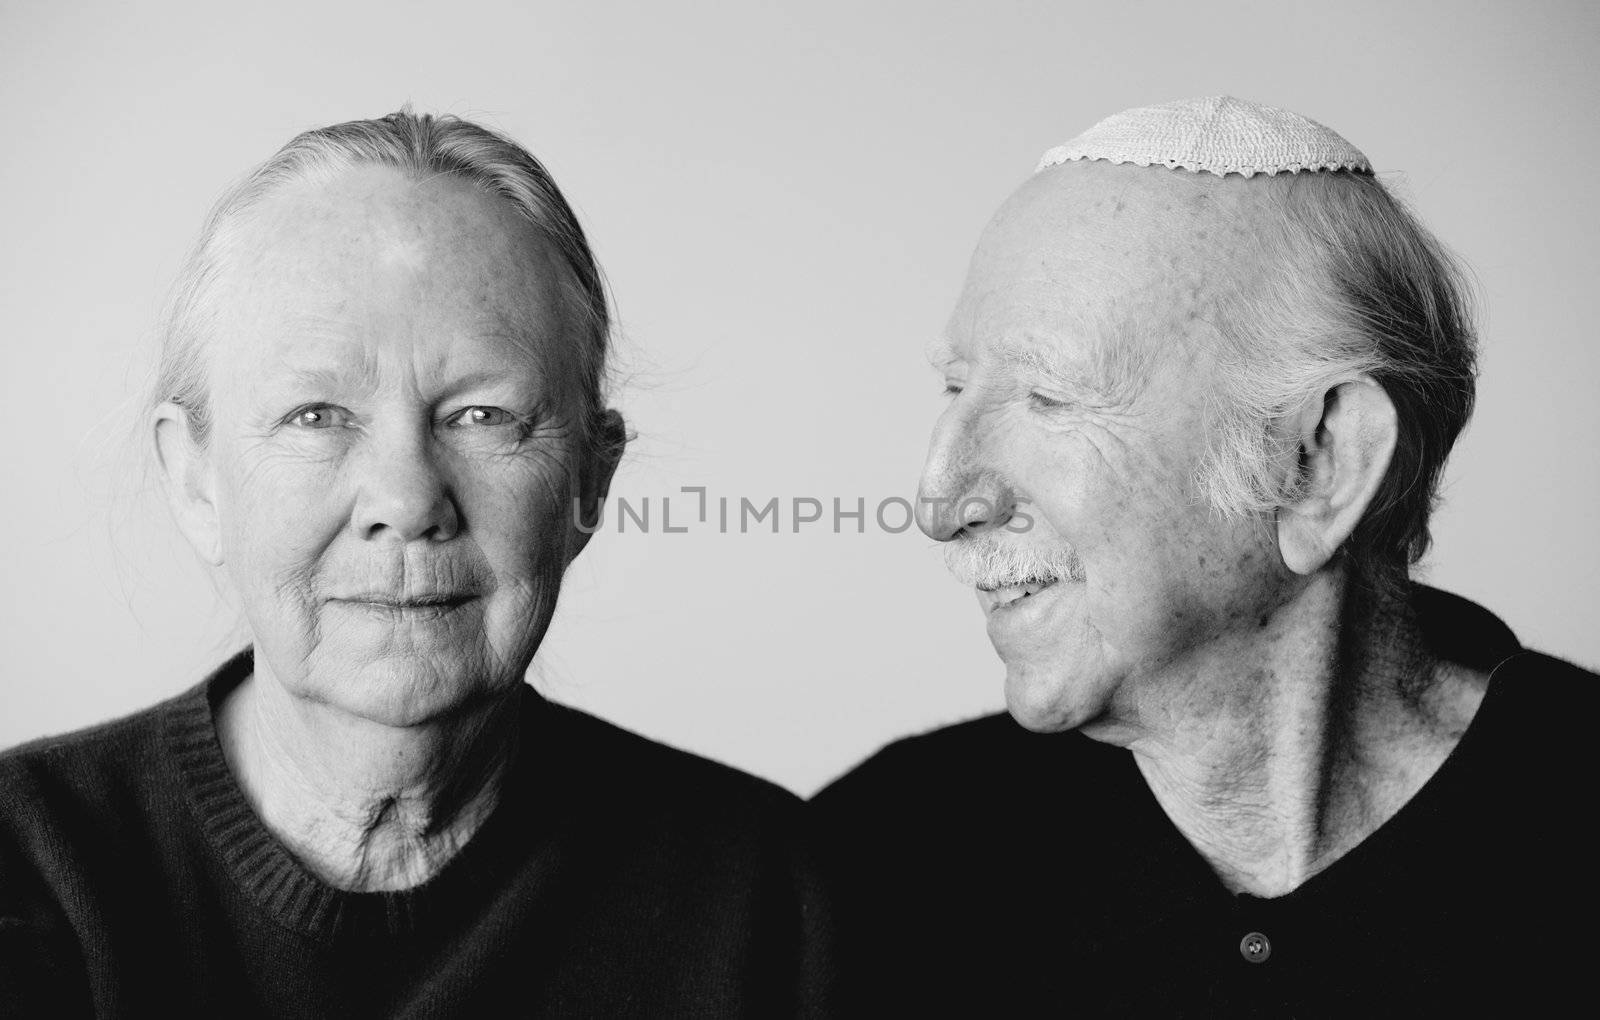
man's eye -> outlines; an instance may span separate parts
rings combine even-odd
[[[1036,409],[1046,410],[1063,408],[1069,406],[1069,401],[1064,400],[1034,391],[1031,391],[1028,395],[1029,404]]]
[[[312,405],[294,412],[287,420],[287,424],[304,429],[324,429],[347,426],[351,423],[351,416],[345,409],[329,405]]]
[[[473,406],[464,409],[447,421],[447,425],[454,427],[465,425],[491,427],[512,423],[516,419],[512,413],[502,408],[485,406]]]

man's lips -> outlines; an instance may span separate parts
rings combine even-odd
[[[985,601],[988,612],[992,613],[1010,609],[1030,598],[1056,585],[1060,579],[1034,579],[1019,584],[990,588],[981,584],[977,586]]]

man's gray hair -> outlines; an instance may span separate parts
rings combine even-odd
[[[1430,544],[1428,524],[1444,462],[1470,415],[1475,394],[1476,344],[1466,276],[1442,246],[1373,175],[1360,173],[1324,172],[1288,175],[1265,183],[1285,214],[1273,271],[1249,286],[1225,320],[1218,352],[1220,388],[1210,407],[1210,448],[1197,473],[1198,488],[1220,512],[1235,514],[1271,511],[1294,497],[1302,478],[1294,471],[1285,485],[1284,459],[1296,441],[1276,427],[1281,420],[1320,396],[1338,377],[1365,372],[1383,387],[1397,411],[1398,440],[1387,474],[1345,548],[1356,576],[1370,588],[1395,594]]]
[[[151,403],[172,401],[185,409],[194,437],[204,443],[210,426],[207,348],[217,312],[207,299],[225,265],[232,229],[246,212],[284,185],[310,180],[329,180],[352,168],[365,165],[387,166],[422,178],[450,173],[502,198],[551,242],[572,278],[564,283],[584,334],[571,353],[581,407],[578,424],[582,437],[592,444],[601,438],[596,427],[604,400],[603,385],[610,330],[609,308],[603,276],[575,215],[545,167],[525,149],[497,133],[458,117],[416,114],[406,108],[379,119],[350,121],[301,133],[222,196],[212,208],[199,239],[181,268],[163,324],[160,359]]]

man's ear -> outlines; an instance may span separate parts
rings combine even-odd
[[[1278,543],[1284,563],[1297,574],[1310,575],[1325,565],[1358,526],[1385,476],[1397,441],[1397,414],[1387,392],[1369,376],[1364,375],[1336,383],[1304,408],[1289,424],[1298,443],[1300,483],[1294,496],[1277,510]]]
[[[598,416],[594,448],[581,471],[574,540],[569,559],[576,558],[600,524],[603,513],[603,503],[608,494],[611,481],[626,447],[628,438],[624,419],[616,409],[607,409]]]
[[[167,401],[157,408],[154,420],[155,440],[168,501],[178,525],[197,553],[208,563],[218,567],[223,561],[213,478],[208,453],[195,439],[191,431],[188,411],[176,404]]]

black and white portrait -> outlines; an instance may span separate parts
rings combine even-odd
[[[1600,359],[1585,310],[1598,256],[1600,17],[1588,3],[705,3],[579,2],[51,5],[24,0],[0,8],[0,93],[11,135],[2,166],[10,568],[0,689],[0,1014],[350,1016],[1339,1015],[1562,1006],[1586,987],[1588,733],[1600,663],[1600,487],[1587,407]]]

